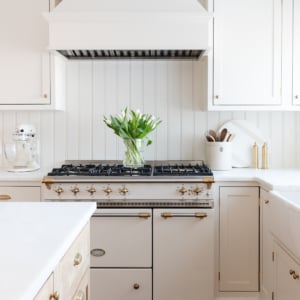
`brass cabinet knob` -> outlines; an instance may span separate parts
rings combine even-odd
[[[74,266],[76,266],[80,264],[82,260],[82,255],[79,253],[78,252],[75,256],[74,261]]]
[[[49,300],[59,300],[60,298],[59,294],[57,293],[59,292],[54,292],[54,293],[50,295]]]
[[[11,198],[11,196],[10,195],[2,194],[0,196],[0,200],[10,200]]]
[[[120,193],[124,195],[126,195],[128,193],[128,189],[125,187],[124,187],[120,189]]]
[[[196,187],[193,191],[194,194],[199,195],[199,193],[203,190],[198,187]]]
[[[138,283],[134,283],[133,288],[136,290],[140,288],[140,285]]]
[[[79,194],[79,190],[80,191],[78,187],[75,187],[71,189],[71,191],[75,196],[78,192]]]
[[[181,195],[183,195],[188,191],[183,187],[182,186],[179,190],[178,189],[179,193],[181,193]]]
[[[104,191],[108,196],[112,191],[112,190],[109,186],[105,188]]]
[[[293,279],[295,280],[299,280],[299,274],[295,274],[297,273],[293,274]]]
[[[265,204],[269,204],[269,200],[265,200]]]
[[[64,192],[63,188],[59,187],[54,191],[59,195]]]
[[[289,273],[290,275],[294,275],[295,273],[295,271],[291,269],[290,268]]]
[[[92,187],[87,190],[92,196],[96,191],[96,189]]]

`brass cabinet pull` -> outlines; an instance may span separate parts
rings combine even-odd
[[[0,196],[0,200],[10,200],[11,198],[11,196],[9,195],[3,194],[1,195]]]
[[[163,212],[162,214],[161,212],[161,217],[165,218],[166,220],[166,218],[177,217],[186,217],[201,218],[199,219],[205,218],[207,217],[207,213],[198,212],[191,214],[181,213],[175,214],[171,212]]]
[[[82,255],[79,253],[78,252],[75,256],[74,261],[74,266],[76,266],[80,264],[82,260]]]
[[[139,219],[140,218],[144,218],[147,219],[152,216],[151,215],[150,213],[142,213],[144,212],[138,214]]]
[[[49,300],[59,300],[60,298],[59,294],[57,293],[59,292],[54,292],[54,293],[50,295]]]
[[[293,274],[293,279],[295,280],[299,280],[299,275],[297,274]]]
[[[289,272],[289,273],[293,278],[295,280],[299,280],[299,274],[297,274],[295,270],[290,269]]]
[[[265,204],[269,204],[269,200],[265,200]]]
[[[295,274],[295,271],[291,269],[289,271],[290,276],[291,275]]]

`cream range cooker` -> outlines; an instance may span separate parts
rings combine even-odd
[[[144,167],[135,169],[123,167],[121,161],[67,161],[61,167],[53,169],[43,180],[42,196],[44,201],[97,201],[97,209],[92,218],[91,225],[91,299],[125,300],[129,299],[144,300],[180,300],[184,299],[199,300],[199,295],[206,300],[213,299],[214,263],[214,180],[212,171],[201,161],[149,161]]]

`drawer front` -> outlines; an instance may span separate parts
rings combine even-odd
[[[151,269],[91,269],[91,300],[101,299],[118,300],[152,300],[152,275]]]
[[[98,211],[92,218],[91,223],[91,267],[151,267],[152,249],[152,213],[150,209],[104,209],[97,215]]]
[[[60,298],[65,300],[70,299],[74,295],[87,268],[89,268],[89,264],[90,234],[89,223],[88,223],[74,242],[68,251],[62,259],[59,264],[59,265],[55,271],[55,282],[54,286],[59,289]]]
[[[85,272],[84,276],[81,281],[78,288],[73,297],[72,300],[86,300],[90,299],[89,296],[90,275],[90,272],[89,267]]]
[[[26,201],[30,202],[35,201],[40,201],[40,187],[30,187],[10,186],[0,186],[0,204],[1,202],[10,201]]]

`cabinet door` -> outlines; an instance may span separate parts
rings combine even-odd
[[[30,202],[35,201],[40,201],[41,196],[40,195],[40,187],[30,187],[10,186],[0,186],[0,202],[9,201],[26,201]]]
[[[220,221],[219,225],[220,239],[220,291],[258,291],[259,289],[259,208],[259,187],[220,187]]]
[[[300,265],[287,254],[279,245],[275,244],[275,255],[276,267],[275,298],[277,300],[298,300],[300,293],[300,282],[299,278],[300,274]]]
[[[248,106],[281,105],[281,0],[231,0],[227,1],[221,0],[214,0],[214,81],[213,106],[233,106],[237,107]]]
[[[262,213],[261,224],[261,231],[262,237],[261,235],[262,258],[262,289],[264,293],[268,298],[266,299],[271,299],[271,294],[273,290],[274,271],[273,266],[273,239],[271,234],[272,214],[272,203],[270,198],[269,193],[261,189],[261,196],[260,194],[261,202],[261,209]]]
[[[13,0],[3,2],[0,12],[0,35],[1,39],[0,48],[0,105],[7,104],[50,104],[50,56],[46,49],[48,41],[48,27],[47,22],[43,19],[42,12],[49,12],[49,0],[29,0],[25,1]]]
[[[165,300],[169,299],[176,300],[181,300],[185,299],[192,300],[197,300],[202,299],[209,300],[213,299],[214,287],[214,210],[210,209],[205,210],[183,209],[174,209],[164,210],[156,209],[154,213],[153,226],[153,299],[158,300]],[[195,213],[203,214],[203,218],[199,217],[195,217]],[[165,218],[163,214],[168,213]]]
[[[293,54],[293,103],[297,105],[300,105],[300,54],[299,56],[300,50],[300,0],[294,0],[293,3],[294,12],[293,21],[294,22],[293,27],[293,47],[294,45]]]

